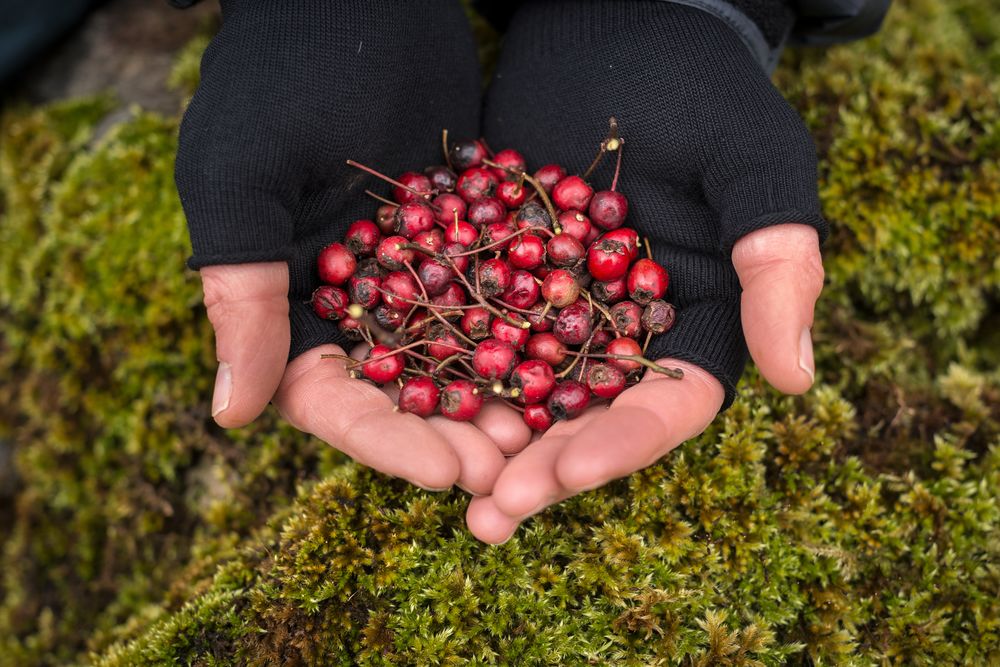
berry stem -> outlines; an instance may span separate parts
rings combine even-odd
[[[383,180],[393,185],[401,188],[419,197],[426,199],[430,199],[432,193],[428,192],[421,192],[371,168],[361,164],[353,160],[349,159],[345,162],[350,166],[352,166]]]
[[[609,133],[605,139],[601,142],[598,153],[586,171],[581,176],[582,180],[587,180],[599,164],[607,151],[613,151],[618,149],[621,145],[621,141],[618,136],[618,126],[615,117],[609,117]]]
[[[619,178],[622,159],[624,140],[620,140],[617,159],[616,166],[610,190],[613,192],[616,191],[617,183]]]
[[[542,186],[536,179],[525,172],[501,165],[491,160],[484,159],[483,163],[489,166],[501,169],[510,173],[521,177],[533,186],[536,193],[542,200],[550,216],[555,234],[560,234],[562,231],[558,221],[556,210],[547,194]]]
[[[398,208],[399,204],[381,196],[369,190],[365,190],[365,193],[377,200],[385,204]]]
[[[670,368],[663,366],[651,361],[640,355],[621,355],[597,353],[593,353],[575,352],[571,350],[565,350],[565,354],[577,357],[585,357],[599,359],[626,360],[637,363],[653,371],[675,379],[682,379],[684,375],[683,371],[678,368]]]
[[[479,279],[478,265],[476,273],[477,284],[475,288],[471,285],[466,278],[457,268],[450,256],[445,256],[457,276],[481,306],[497,317],[499,317],[512,326],[524,328],[530,328],[530,323],[526,320],[519,322],[497,308],[485,300],[482,296],[478,285]]]
[[[454,169],[450,158],[447,141],[448,137],[448,129],[444,128],[442,131],[442,147],[444,158],[449,169],[454,171]]]

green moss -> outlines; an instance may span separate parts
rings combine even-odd
[[[0,122],[0,373],[0,437],[14,441],[19,480],[13,515],[0,534],[0,665],[282,664],[381,665],[539,664],[702,665],[859,664],[995,664],[1000,650],[1000,337],[1000,241],[998,2],[911,0],[895,3],[884,32],[859,44],[790,54],[776,79],[812,128],[823,157],[821,193],[835,232],[825,250],[829,282],[816,323],[819,386],[803,399],[778,396],[751,371],[734,406],[702,435],[645,471],[545,511],[502,547],[482,546],[464,530],[464,493],[430,494],[358,467],[268,415],[251,428],[222,433],[206,414],[215,361],[195,275],[181,269],[188,245],[171,175],[177,121],[137,111],[103,137],[93,135],[114,102],[98,98],[8,111]],[[190,92],[197,80],[198,41],[179,60],[173,84]]]

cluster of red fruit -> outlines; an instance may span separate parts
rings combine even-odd
[[[678,378],[681,371],[656,365],[642,357],[650,336],[667,331],[675,321],[674,307],[662,300],[668,286],[668,272],[649,257],[642,258],[639,234],[622,226],[628,210],[628,200],[617,190],[618,168],[611,189],[595,193],[585,180],[552,163],[529,175],[523,155],[511,149],[491,155],[481,141],[456,142],[446,154],[449,166],[434,166],[391,179],[357,163],[350,163],[393,184],[392,201],[370,194],[383,202],[373,220],[359,220],[350,225],[343,243],[332,243],[321,252],[317,263],[323,285],[314,292],[311,305],[320,317],[339,321],[340,329],[352,339],[365,341],[372,347],[363,361],[343,357],[354,375],[381,384],[399,384],[399,409],[426,417],[438,411],[452,420],[472,420],[488,397],[503,400],[522,411],[525,422],[534,430],[546,430],[555,420],[574,418],[586,408],[593,396],[610,400],[636,381],[644,367]],[[601,145],[600,155],[617,149],[620,169],[622,141],[613,135]]]

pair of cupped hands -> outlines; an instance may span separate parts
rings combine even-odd
[[[554,504],[644,468],[705,429],[731,398],[748,350],[764,378],[783,393],[804,393],[815,379],[810,327],[823,280],[815,183],[815,150],[804,127],[729,27],[697,10],[664,3],[611,3],[615,27],[604,34],[596,20],[553,50],[537,31],[559,32],[558,21],[574,19],[566,3],[528,3],[508,31],[496,78],[482,105],[474,52],[461,10],[386,14],[394,23],[370,36],[367,5],[326,25],[286,7],[248,1],[229,3],[222,31],[203,61],[203,78],[181,130],[177,183],[188,218],[219,362],[211,414],[226,429],[248,425],[272,402],[290,424],[325,441],[362,464],[432,491],[460,487],[469,493],[467,528],[484,543],[506,542],[524,520]],[[321,358],[325,354],[364,353],[336,345],[337,335],[297,335],[321,245],[341,238],[356,209],[346,212],[373,183],[342,165],[349,158],[378,163],[403,154],[431,155],[440,129],[448,126],[459,139],[481,130],[492,147],[524,151],[532,169],[554,161],[572,171],[585,169],[614,114],[625,142],[620,188],[631,199],[627,224],[652,241],[654,256],[672,273],[668,299],[679,307],[676,327],[650,349],[661,364],[685,371],[681,381],[650,373],[610,403],[594,404],[582,415],[534,436],[515,409],[490,401],[472,422],[453,422],[438,415],[425,420],[396,410],[392,390],[349,377],[342,361]],[[604,189],[607,170],[594,175],[596,189]],[[438,157],[405,165],[409,170],[442,160]],[[657,61],[670,64],[658,72],[648,67]]]

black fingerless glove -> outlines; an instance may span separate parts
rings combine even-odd
[[[679,308],[675,328],[653,340],[648,353],[651,358],[672,357],[697,364],[718,378],[726,390],[725,408],[731,403],[748,355],[740,321],[740,285],[729,257],[734,243],[748,232],[785,222],[812,225],[824,239],[828,231],[818,203],[816,150],[805,126],[773,85],[737,34],[718,18],[700,10],[668,2],[626,0],[539,2],[526,3],[513,18],[484,111],[484,131],[493,148],[514,147],[523,152],[534,167],[555,161],[578,173],[586,169],[607,129],[609,117],[616,116],[625,142],[619,187],[631,202],[626,223],[651,239],[655,258],[669,269],[671,279],[667,298]],[[590,179],[597,189],[608,188],[614,166],[612,155]]]
[[[193,269],[214,265],[287,260],[290,270],[291,357],[326,342],[345,343],[335,323],[318,319],[306,303],[318,282],[315,265],[320,248],[341,237],[354,218],[371,217],[378,203],[363,194],[371,180],[344,163],[350,157],[392,175],[441,161],[439,136],[444,127],[457,137],[477,137],[481,99],[479,71],[474,42],[464,13],[457,0],[356,0],[334,3],[320,0],[222,0],[223,26],[203,56],[201,84],[182,122],[176,168],[177,185],[188,222],[194,254],[188,263]]]

